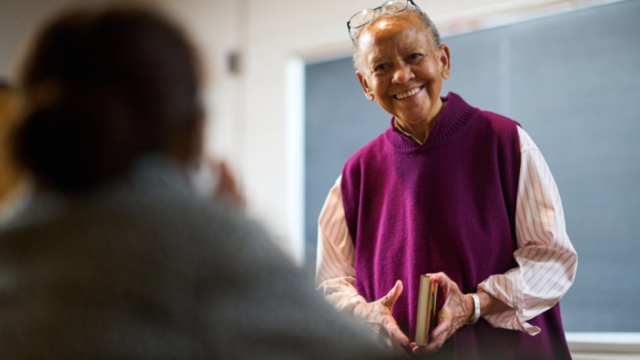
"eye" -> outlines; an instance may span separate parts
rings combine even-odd
[[[413,53],[408,56],[409,60],[415,61],[420,60],[423,56],[422,54],[418,53]]]
[[[378,73],[383,72],[388,69],[388,65],[384,63],[383,63],[375,66],[373,70],[374,73]]]

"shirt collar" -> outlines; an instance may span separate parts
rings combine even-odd
[[[422,142],[416,138],[410,133],[406,131],[403,129],[402,128],[398,122],[397,118],[394,117],[393,119],[394,123],[394,126],[399,132],[408,137],[415,142],[420,145],[423,145],[423,142]]]

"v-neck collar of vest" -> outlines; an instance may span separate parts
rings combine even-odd
[[[413,139],[405,134],[396,127],[394,118],[391,119],[391,128],[387,130],[387,139],[397,148],[407,150],[417,150],[437,146],[447,141],[470,120],[473,114],[477,109],[467,104],[460,96],[450,91],[446,96],[440,98],[448,104],[443,111],[438,117],[431,133],[422,145],[418,143]]]

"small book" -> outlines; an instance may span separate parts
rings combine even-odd
[[[435,326],[436,320],[436,303],[438,284],[431,280],[429,276],[422,275],[420,279],[420,284],[419,297],[417,311],[416,335],[415,337],[417,346],[425,346],[429,341],[430,334]]]

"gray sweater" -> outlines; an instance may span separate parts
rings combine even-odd
[[[278,251],[259,227],[224,206],[196,198],[179,166],[168,159],[154,158],[141,163],[129,177],[82,196],[72,198],[54,194],[37,194],[22,212],[0,232],[0,359],[374,359],[389,356],[359,326],[334,311],[314,291],[306,276]]]

